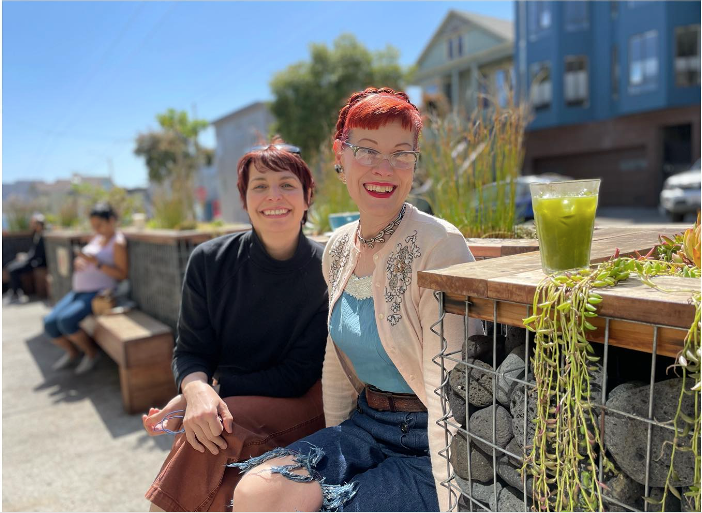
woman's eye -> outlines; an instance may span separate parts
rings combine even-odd
[[[266,186],[261,184],[262,185],[258,185],[254,187],[254,190],[262,190],[266,188]]]
[[[283,188],[290,189],[294,189],[295,187],[294,185],[289,183],[286,183],[282,185]]]

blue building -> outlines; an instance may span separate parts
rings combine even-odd
[[[664,179],[700,158],[700,2],[634,1],[582,2],[531,1],[515,3],[515,71],[518,94],[531,100],[533,118],[527,129],[524,171],[528,174],[557,173],[580,179],[602,177],[600,204],[614,206],[656,206]]]

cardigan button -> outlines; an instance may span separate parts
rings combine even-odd
[[[401,422],[400,428],[402,433],[407,434],[409,431],[409,427],[407,423],[403,422],[402,424]]]

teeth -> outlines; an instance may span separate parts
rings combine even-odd
[[[267,210],[263,211],[263,214],[268,216],[277,215],[281,215],[286,213],[290,210],[284,209],[278,209],[274,210]]]
[[[366,184],[365,187],[367,190],[376,192],[385,193],[391,192],[395,188],[392,186],[381,186],[370,184]]]

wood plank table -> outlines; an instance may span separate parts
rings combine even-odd
[[[604,297],[594,324],[598,329],[590,334],[591,341],[603,342],[605,338],[605,323],[609,318],[609,344],[650,353],[653,349],[654,331],[657,331],[657,354],[674,357],[682,347],[686,333],[693,321],[695,309],[689,300],[693,291],[701,291],[698,279],[662,277],[654,279],[663,287],[676,292],[663,292],[652,288],[633,278],[614,287],[597,290]],[[462,315],[466,315],[466,301],[470,302],[469,316],[523,328],[522,319],[528,317],[534,294],[539,283],[544,277],[538,251],[450,266],[446,269],[418,272],[418,286],[444,292],[444,305],[447,312]],[[595,231],[591,254],[591,263],[597,263],[609,259],[618,247],[621,255],[645,254],[657,243],[659,234],[671,235],[681,230],[679,226],[662,225],[641,228],[633,227],[610,227]]]

